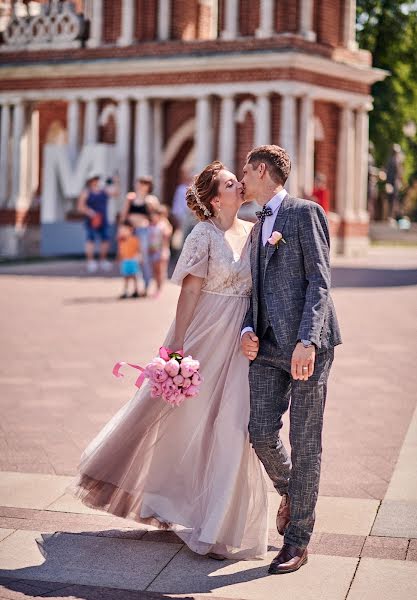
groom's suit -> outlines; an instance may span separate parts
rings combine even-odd
[[[280,495],[289,494],[291,506],[291,521],[285,533],[284,542],[302,548],[308,544],[314,525],[314,513],[318,493],[321,459],[321,438],[328,377],[334,354],[333,347],[341,343],[339,328],[330,292],[329,238],[327,218],[319,205],[313,202],[290,197],[287,193],[279,208],[272,230],[282,233],[286,243],[282,241],[276,247],[262,241],[262,221],[256,223],[252,231],[251,262],[253,285],[251,303],[243,324],[255,331],[260,341],[259,353],[250,366],[251,411],[249,428],[251,442]],[[317,347],[314,373],[307,381],[293,380],[291,376],[291,357],[298,340],[310,340]],[[283,415],[290,405],[290,428],[291,462],[279,436]]]

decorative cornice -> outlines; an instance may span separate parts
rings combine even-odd
[[[277,81],[269,81],[241,82],[210,84],[210,95],[222,97],[243,94],[251,94],[255,97],[259,95],[276,94],[283,96],[290,95],[299,97],[307,96],[314,100],[320,100],[334,103],[352,109],[366,108],[367,111],[372,105],[372,99],[370,95],[352,92],[291,80],[281,80]],[[101,87],[83,89],[82,98],[85,101],[109,97],[117,101],[128,98],[132,100],[153,99],[195,99],[207,97],[207,83],[200,84],[166,85],[153,85],[124,87],[100,88]],[[14,102],[18,96],[19,101],[59,100],[70,100],[80,98],[80,91],[76,89],[63,88],[36,89],[35,84],[33,90],[25,90],[18,93],[14,91],[0,93],[0,104]]]
[[[285,68],[298,68],[318,74],[370,85],[385,78],[389,72],[358,64],[339,62],[320,56],[300,51],[285,51],[254,52],[248,53],[219,53],[214,55],[196,56],[157,57],[135,58],[86,60],[51,64],[47,63],[24,65],[4,65],[0,67],[0,74],[3,79],[12,79],[43,78],[78,78],[81,71],[85,76],[107,76],[111,72],[121,75],[144,74],[159,74],[181,72],[204,72],[224,70],[235,70]]]

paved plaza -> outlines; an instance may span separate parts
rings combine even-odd
[[[212,599],[268,600],[287,598],[293,600],[414,600],[417,596],[417,365],[417,248],[376,247],[363,259],[336,258],[333,263],[333,296],[340,319],[344,344],[338,348],[331,376],[325,422],[323,466],[315,530],[308,564],[297,572],[280,577],[267,575],[267,564],[278,550],[282,539],[273,527],[279,498],[270,486],[270,551],[267,560],[217,562],[192,554],[173,532],[163,532],[86,508],[66,492],[83,449],[102,426],[134,392],[134,372],[119,381],[111,376],[112,365],[120,359],[143,364],[155,354],[174,315],[178,288],[168,283],[160,299],[116,300],[122,286],[116,275],[85,277],[83,262],[62,261],[0,267],[1,360],[0,375],[1,410],[0,439],[0,598],[17,599],[39,597],[95,600]],[[288,439],[288,423],[283,436]]]

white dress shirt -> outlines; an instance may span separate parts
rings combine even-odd
[[[267,202],[265,206],[270,208],[274,213],[270,216],[265,217],[262,227],[262,240],[264,247],[267,242],[273,231],[273,227],[277,216],[278,211],[287,193],[286,189],[282,189],[279,193],[274,196]]]
[[[286,189],[282,189],[281,191],[274,196],[267,202],[265,206],[270,207],[273,211],[272,215],[266,217],[262,226],[262,241],[264,246],[266,245],[268,240],[271,236],[273,231],[273,227],[277,216],[278,211],[287,193]],[[253,327],[245,327],[241,332],[241,337],[248,331],[253,331]]]

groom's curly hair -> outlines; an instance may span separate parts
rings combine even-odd
[[[272,180],[277,184],[284,185],[287,180],[291,170],[291,160],[286,150],[276,145],[262,145],[250,151],[247,156],[247,163],[250,163],[255,170],[261,163],[265,163],[267,169]]]

